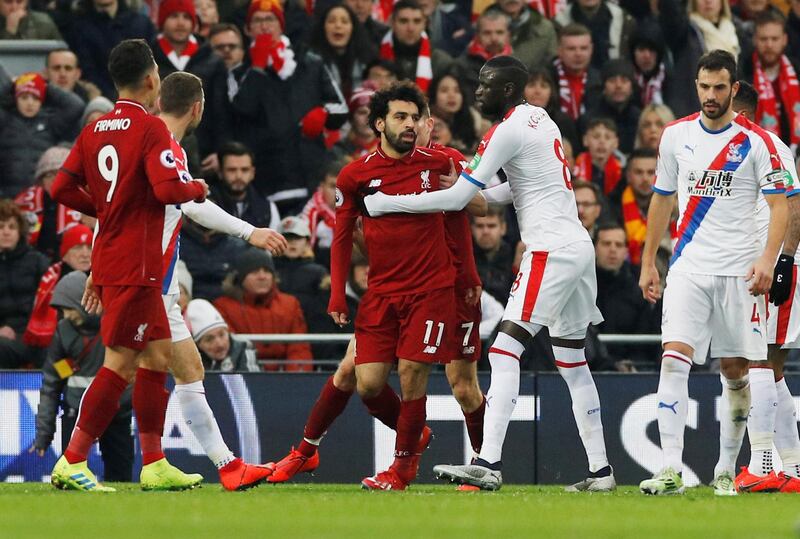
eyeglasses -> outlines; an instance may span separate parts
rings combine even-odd
[[[212,47],[213,50],[218,51],[236,50],[236,49],[240,48],[240,45],[236,44],[217,44]]]

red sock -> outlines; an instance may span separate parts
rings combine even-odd
[[[478,408],[471,413],[463,412],[470,441],[474,453],[479,454],[482,445],[483,437],[484,413],[485,412],[486,400],[484,395],[482,402]]]
[[[342,391],[335,386],[331,375],[326,382],[308,417],[304,430],[304,438],[298,447],[298,451],[306,457],[312,457],[318,446],[308,442],[304,439],[316,440],[321,439],[330,426],[344,410],[353,392]]]
[[[78,420],[64,454],[67,461],[72,464],[86,460],[89,451],[92,445],[104,432],[118,411],[120,398],[129,383],[112,370],[102,366],[84,394],[81,402]]]
[[[367,399],[362,399],[368,410],[371,415],[379,420],[393,430],[397,430],[398,420],[401,408],[401,403],[398,396],[390,385],[386,384],[379,395],[373,398]]]
[[[143,460],[143,465],[147,465],[164,458],[161,443],[164,427],[166,411],[170,393],[165,388],[167,373],[150,370],[140,367],[137,371],[133,395],[133,407],[136,415]]]
[[[416,477],[419,463],[418,445],[426,419],[426,402],[427,398],[424,396],[419,399],[401,402],[399,418],[397,424],[397,433],[395,451],[395,460],[392,466],[404,481],[410,482]]]

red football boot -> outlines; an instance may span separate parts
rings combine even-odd
[[[748,492],[752,493],[763,492],[777,492],[786,481],[779,478],[777,474],[773,471],[766,475],[760,476],[750,473],[748,467],[743,466],[740,473],[735,479],[735,487],[738,492]]]
[[[307,457],[302,454],[293,447],[290,453],[285,457],[276,463],[271,463],[267,465],[271,467],[273,471],[267,480],[270,483],[279,483],[287,481],[299,473],[308,473],[312,472],[318,468],[320,461],[318,450],[311,457]]]
[[[421,454],[428,448],[433,437],[432,429],[426,425],[425,425],[421,434],[419,443],[417,447],[417,454]]]
[[[265,466],[247,464],[241,458],[237,458],[219,470],[220,481],[224,488],[229,491],[237,491],[246,490],[265,482],[272,472],[271,469]]]
[[[391,467],[387,470],[379,473],[374,476],[363,479],[361,483],[362,489],[369,490],[379,490],[383,491],[392,490],[404,490],[407,488],[408,484],[402,480],[395,470]]]
[[[800,479],[790,476],[786,475],[783,471],[777,474],[778,479],[783,482],[778,491],[782,493],[800,493]]]

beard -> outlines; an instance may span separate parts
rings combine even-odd
[[[416,142],[417,136],[413,131],[404,131],[400,133],[395,133],[389,130],[387,125],[387,129],[385,129],[384,134],[389,145],[396,151],[401,154],[410,151],[414,146]],[[400,137],[405,134],[410,132],[414,134],[413,140],[404,140]]]
[[[732,91],[727,98],[720,103],[718,103],[715,101],[706,101],[703,105],[703,111],[706,116],[710,119],[717,119],[721,117],[727,113],[731,106],[732,102]],[[711,103],[718,105],[716,112],[709,113],[705,109],[705,104],[713,104]]]

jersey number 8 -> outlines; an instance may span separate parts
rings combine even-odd
[[[98,169],[104,180],[111,183],[106,196],[106,202],[110,202],[114,193],[118,178],[119,172],[119,158],[118,153],[113,145],[106,145],[99,150],[98,157]]]
[[[560,139],[554,139],[554,150],[556,157],[563,165],[562,169],[563,177],[565,184],[568,190],[572,190],[573,188],[571,182],[571,176],[569,168],[569,164],[566,158],[564,149],[562,143]]]

